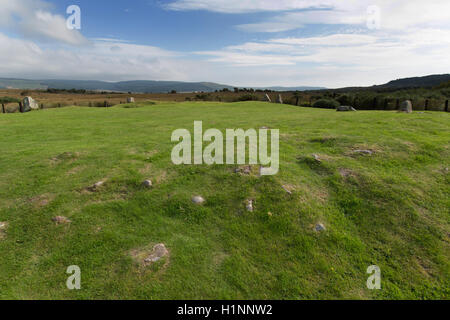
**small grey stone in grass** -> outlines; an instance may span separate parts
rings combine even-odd
[[[91,186],[86,188],[87,190],[91,192],[95,192],[106,183],[105,182],[104,180],[102,181],[100,181]]]
[[[361,154],[372,155],[374,152],[372,150],[355,150],[352,152]]]
[[[319,232],[324,231],[326,230],[325,226],[321,223],[317,224],[315,227],[315,231]]]
[[[0,222],[0,240],[6,237],[6,230],[8,226],[8,223],[6,222]]]
[[[67,217],[62,216],[58,216],[51,219],[57,224],[67,224],[71,223],[71,219],[70,221]]]
[[[195,196],[193,197],[192,198],[192,202],[196,204],[202,204],[206,201],[205,200],[203,197],[199,196]]]
[[[254,211],[254,207],[253,205],[254,201],[252,200],[247,200],[246,203],[246,209],[248,212],[252,212]]]
[[[147,188],[151,188],[153,185],[151,180],[145,180],[142,184],[143,186]]]
[[[96,183],[95,182],[94,187],[98,188],[102,186],[105,182],[104,181],[100,181]]]
[[[285,191],[290,195],[292,195],[292,193],[287,187],[283,185],[282,187],[284,191]]]
[[[316,154],[313,154],[314,160],[318,162],[322,162],[321,161],[320,157]]]
[[[161,243],[162,244],[158,244],[153,247],[153,251],[144,261],[144,262],[149,263],[156,262],[158,261],[169,254],[169,253],[165,245]]]

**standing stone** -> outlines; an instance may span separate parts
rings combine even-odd
[[[32,97],[28,97],[28,96],[23,99],[23,112],[29,112],[33,110],[37,110],[39,109],[39,105]]]
[[[281,94],[279,94],[277,99],[277,103],[282,104],[283,104],[283,100]]]
[[[412,113],[413,111],[412,106],[412,102],[410,100],[406,100],[401,103],[399,111],[401,112]]]
[[[264,101],[271,102],[272,102],[268,94],[266,93],[264,97]]]
[[[135,101],[134,97],[128,97],[127,99],[127,103],[135,103]]]

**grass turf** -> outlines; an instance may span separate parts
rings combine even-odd
[[[106,109],[74,107],[0,116],[0,221],[8,222],[6,236],[0,240],[0,298],[5,299],[386,299],[447,299],[449,295],[449,137],[449,114],[440,112],[406,114],[374,111],[347,113],[257,102],[230,103],[200,103],[164,103],[128,108],[121,106]],[[233,172],[234,166],[175,166],[170,161],[172,131],[179,128],[193,129],[193,120],[202,120],[204,129],[257,128],[264,126],[280,129],[280,171],[278,175],[262,177],[239,175]],[[170,258],[146,268],[134,263],[130,251],[163,242],[170,251]],[[71,265],[80,265],[82,272],[82,290],[67,290],[65,269]],[[381,268],[382,290],[366,289],[367,267],[374,264]],[[88,192],[84,188],[106,178],[106,184],[97,192]],[[73,221],[70,225],[55,225],[51,218],[56,216],[65,216]],[[191,204],[191,196],[201,194],[208,201],[202,207]],[[246,212],[244,201],[249,198],[255,198],[255,213]],[[376,152],[372,156],[352,154],[353,149],[370,149]],[[140,182],[149,178],[155,183],[152,190],[143,189]],[[328,230],[315,233],[314,225],[322,222]],[[316,162],[311,154],[317,154],[323,161]],[[282,185],[293,191],[291,196],[283,190]]]

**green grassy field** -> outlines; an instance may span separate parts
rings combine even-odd
[[[449,247],[450,225],[449,167],[450,115],[442,112],[405,114],[379,111],[346,113],[256,102],[230,104],[205,102],[201,103],[163,103],[132,108],[64,108],[20,114],[0,114],[0,221],[9,223],[0,240],[0,298],[5,299],[404,299],[448,299],[450,284]],[[230,128],[257,129],[263,126],[280,129],[280,173],[275,176],[238,175],[234,172],[235,166],[176,166],[171,163],[171,134],[174,129],[187,128],[192,132],[194,120],[202,120],[204,128]],[[163,242],[170,251],[170,256],[146,268],[134,261],[131,251],[149,247]],[[82,270],[82,290],[66,289],[66,267],[77,264]],[[382,290],[368,290],[366,270],[371,264],[381,267]],[[51,219],[56,216],[66,216],[73,222],[57,226]],[[201,195],[207,200],[203,206],[194,205],[190,200],[193,195]],[[246,212],[244,201],[249,198],[255,199],[255,212]],[[107,182],[94,193],[85,188],[103,179]],[[370,155],[354,155],[354,149],[370,149],[376,153]],[[151,179],[155,186],[150,191],[140,185],[144,179]],[[314,228],[317,223],[325,224],[326,231],[316,232]],[[313,154],[317,154],[322,162],[314,161]],[[282,186],[292,191],[290,196]]]

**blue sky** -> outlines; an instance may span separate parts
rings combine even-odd
[[[89,0],[0,0],[0,60],[9,62],[0,66],[0,77],[87,79],[114,81],[141,79],[156,80],[211,81],[240,86],[269,86],[276,85],[293,86],[308,85],[333,87],[380,84],[396,78],[450,72],[450,66],[450,0],[408,0],[168,0],[164,1],[146,0],[123,1]],[[81,10],[81,30],[69,30],[66,26],[66,7],[77,4]]]

